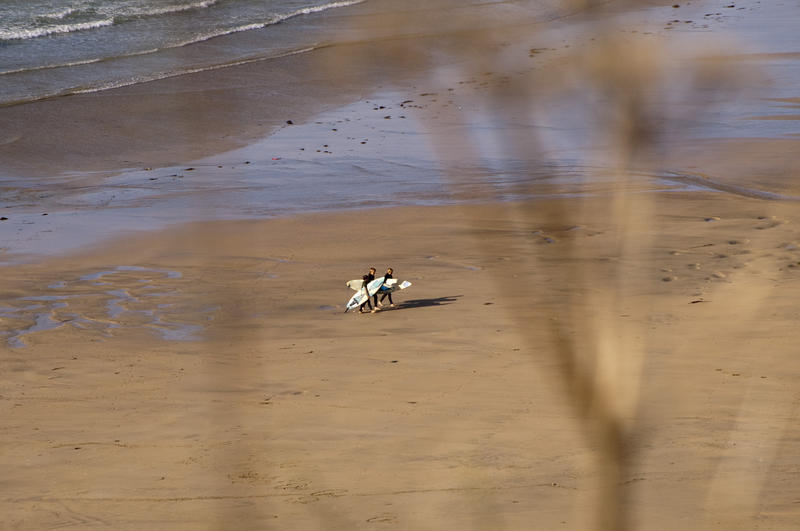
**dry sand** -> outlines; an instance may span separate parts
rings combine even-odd
[[[675,170],[691,172],[691,185],[712,177],[711,190],[652,192],[663,187],[653,179],[606,181],[590,195],[557,196],[577,189],[552,186],[546,199],[383,209],[297,216],[283,219],[191,223],[152,233],[129,235],[75,253],[4,267],[0,285],[2,370],[0,374],[0,527],[4,529],[596,529],[607,486],[609,453],[602,423],[610,418],[624,439],[613,491],[631,529],[795,530],[800,517],[798,492],[800,368],[796,358],[800,260],[794,138],[691,142],[671,144]],[[396,306],[366,316],[342,312],[351,291],[344,284],[370,267],[391,267],[414,286],[395,295]],[[123,160],[171,162],[164,147],[137,134],[125,155],[105,145],[98,167],[106,170]],[[6,147],[11,166],[22,173],[38,132],[26,131],[26,142]],[[37,110],[66,109],[77,102],[134,96],[129,89],[106,95],[46,102]],[[164,104],[163,82],[152,99],[129,109],[138,119]],[[93,158],[64,150],[45,163],[65,161],[83,170]],[[175,145],[174,162],[194,158],[195,133]],[[451,162],[460,152],[445,143],[439,151]],[[448,118],[444,102],[426,112]],[[245,123],[254,136],[260,115]],[[94,102],[101,118],[109,102]]]
[[[564,201],[573,214],[554,225],[540,203],[399,209],[255,222],[202,224],[105,248],[93,253],[5,271],[2,287],[5,296],[66,295],[62,309],[48,303],[60,328],[23,337],[28,347],[5,351],[3,377],[3,523],[9,529],[81,528],[180,529],[207,528],[344,529],[539,528],[584,529],[591,526],[600,452],[572,403],[554,342],[554,331],[575,337],[580,355],[601,357],[592,342],[618,349],[639,403],[629,414],[632,462],[624,477],[632,519],[643,528],[792,529],[797,521],[798,370],[796,354],[800,261],[798,219],[758,200],[714,194],[662,195],[631,207],[647,221],[633,246],[620,253],[618,225],[608,220],[607,200]],[[341,313],[350,291],[343,283],[369,264],[391,266],[414,286],[396,295],[396,307],[365,316]],[[137,299],[118,303],[129,309],[169,313],[162,321],[205,325],[203,341],[165,342],[152,329],[107,316],[104,307],[119,289]],[[406,234],[382,248],[383,236],[363,236],[363,220]],[[101,286],[79,278],[129,264],[151,269],[106,275]],[[120,326],[90,331],[69,325],[81,316]],[[180,279],[152,271],[180,271]],[[146,287],[164,295],[148,299]]]

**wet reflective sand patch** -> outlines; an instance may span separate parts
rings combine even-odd
[[[162,339],[170,341],[190,341],[199,339],[206,323],[213,319],[216,308],[209,307],[197,309],[185,303],[180,283],[184,275],[178,271],[125,265],[86,274],[74,280],[64,280],[53,283],[42,289],[41,294],[0,301],[0,334],[11,348],[22,348],[28,345],[30,337],[66,326],[70,326],[89,334],[111,337],[114,330],[144,328],[157,333]]]

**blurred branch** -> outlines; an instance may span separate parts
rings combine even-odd
[[[670,79],[670,54],[655,40],[620,35],[611,18],[599,17],[593,27],[592,45],[578,50],[559,51],[551,63],[531,74],[530,64],[510,63],[504,47],[520,38],[531,38],[538,28],[534,23],[523,27],[518,20],[489,28],[485,20],[463,13],[448,21],[414,18],[420,13],[409,11],[391,22],[411,33],[439,23],[460,29],[437,41],[405,42],[408,46],[381,47],[370,56],[343,57],[343,61],[388,61],[407,68],[429,69],[429,57],[439,54],[438,62],[448,64],[449,78],[469,79],[488,71],[515,71],[509,82],[496,85],[478,105],[481,111],[488,111],[498,123],[534,124],[559,100],[574,113],[582,112],[580,128],[592,137],[592,145],[601,145],[605,167],[614,177],[607,211],[616,229],[615,246],[608,252],[622,262],[635,263],[641,251],[651,246],[647,228],[653,212],[652,201],[645,195],[637,197],[634,209],[628,184],[643,165],[658,168],[663,138],[673,128],[675,110],[662,99],[667,92],[689,104],[697,100],[699,93],[719,88],[735,77],[724,61],[708,61],[683,71],[685,78]],[[641,440],[637,429],[646,345],[638,345],[634,338],[647,335],[635,326],[614,324],[612,316],[636,286],[621,266],[617,267],[609,284],[594,278],[592,269],[576,258],[578,254],[568,239],[552,251],[562,267],[560,281],[565,286],[604,285],[600,294],[574,296],[555,310],[557,317],[551,321],[552,351],[567,396],[584,422],[589,443],[599,448],[597,463],[600,474],[597,529],[611,531],[630,530],[628,472]],[[443,161],[459,161],[481,150],[470,137],[466,113],[450,109],[441,111],[443,121],[455,125],[447,135],[431,128],[432,143]],[[533,127],[502,132],[505,136],[500,143],[511,157],[524,162],[528,176],[538,175],[547,158],[541,133]],[[552,223],[569,226],[575,212],[568,212],[561,201],[541,203]],[[566,0],[554,7],[563,12],[581,11],[591,21],[590,11],[609,2]],[[520,289],[515,280],[502,277],[496,279],[502,293]],[[458,169],[448,168],[445,175],[455,189],[462,180]],[[490,254],[489,242],[479,239],[485,253]],[[579,199],[574,200],[574,210],[582,208]],[[528,323],[520,322],[520,330],[528,330]]]

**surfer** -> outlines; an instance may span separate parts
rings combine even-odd
[[[369,305],[370,311],[375,312],[371,304],[368,289],[368,285],[370,281],[370,275],[364,275],[362,278],[363,284],[361,289],[362,289],[366,292],[366,296],[364,302],[359,306],[358,313],[364,313],[364,306]],[[374,280],[374,274],[373,277]]]
[[[370,281],[365,281],[365,286],[370,282],[375,279],[376,268],[370,267],[368,276]],[[378,308],[378,297],[377,290],[373,296],[374,301],[373,304],[374,307],[372,311],[375,312]]]
[[[390,307],[394,307],[393,301],[391,295],[391,291],[382,294],[380,299],[377,303],[378,306],[383,306],[382,302],[388,295]],[[386,269],[385,278],[385,282],[393,278],[393,269],[390,267]]]

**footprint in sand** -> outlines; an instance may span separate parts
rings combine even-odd
[[[378,515],[377,515],[367,519],[366,521],[370,523],[392,523],[398,521],[397,515],[390,513],[383,513]]]
[[[758,219],[761,222],[755,228],[758,230],[764,230],[776,227],[785,224],[787,221],[779,219],[775,216],[759,216]]]
[[[347,493],[347,489],[328,489],[315,492],[288,501],[293,503],[308,504],[320,501],[323,498],[332,498],[345,496]]]
[[[345,489],[327,489],[312,493],[311,496],[318,497],[340,497],[346,495],[348,491]]]
[[[274,488],[281,490],[287,491],[300,490],[306,490],[310,483],[306,481],[300,480],[292,480],[279,484]]]

